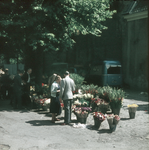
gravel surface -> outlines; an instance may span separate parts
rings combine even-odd
[[[59,117],[62,121],[57,121],[54,125],[51,121],[51,115],[48,111],[38,110],[34,110],[36,109],[30,111],[26,110],[18,111],[13,110],[11,106],[9,105],[10,101],[8,100],[0,100],[0,150],[55,150],[53,149],[62,150],[95,150],[99,149],[106,150],[149,150],[149,109],[148,96],[143,94],[139,91],[133,91],[127,90],[127,98],[123,102],[123,106],[120,111],[120,116],[121,120],[117,126],[116,131],[111,133],[109,127],[107,120],[103,122],[98,130],[94,128],[94,122],[92,113],[89,114],[86,124],[77,124],[76,117],[72,112],[72,122],[70,125],[62,126],[63,121],[64,111],[62,113]],[[139,105],[136,114],[135,119],[130,119],[127,107],[128,104],[132,104],[134,103]]]

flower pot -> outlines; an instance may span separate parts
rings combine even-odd
[[[135,117],[135,112],[129,112],[130,119],[134,119]]]
[[[135,118],[135,114],[137,109],[137,107],[130,107],[128,108],[129,112],[130,119],[134,119]]]
[[[117,125],[112,124],[114,125],[109,125],[111,133],[112,131],[113,133],[116,129],[116,127]]]
[[[93,103],[91,104],[92,110],[92,111],[96,111],[97,104]]]
[[[78,117],[77,115],[77,121],[83,124],[86,124],[87,117]]]
[[[116,129],[116,127],[118,123],[118,121],[114,120],[112,117],[107,119],[109,126],[111,132],[114,132]]]
[[[104,115],[106,113],[109,107],[109,105],[108,105],[100,104],[102,105],[98,105],[96,109],[98,111],[102,112]]]
[[[99,129],[100,125],[101,125],[101,121],[97,119],[94,119],[94,124],[95,128]]]
[[[112,109],[112,113],[115,115],[119,115],[120,113],[120,108],[110,108]]]

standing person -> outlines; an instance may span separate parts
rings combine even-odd
[[[19,70],[18,73],[19,74],[15,76],[14,79],[13,91],[14,95],[14,109],[19,108],[17,109],[22,109],[22,97],[21,99],[22,93],[22,87],[23,83],[21,78],[24,72],[25,71]]]
[[[52,74],[54,75],[50,76],[48,80],[49,92],[50,98],[51,96],[51,86],[53,82],[54,82],[57,75],[58,74]]]
[[[22,77],[22,78],[24,85],[24,92],[26,92],[29,96],[30,92],[30,80],[31,82],[30,74],[32,73],[32,69],[30,68],[27,70],[27,73],[26,71]]]
[[[9,71],[6,67],[5,72],[4,76],[3,74],[1,81],[2,79],[2,90],[3,98],[5,99],[10,98],[10,89],[11,81],[9,73]]]
[[[71,108],[73,96],[73,91],[75,91],[75,86],[74,81],[69,77],[69,73],[67,70],[64,74],[65,77],[62,81],[61,79],[60,90],[60,97],[59,95],[60,99],[60,101],[61,103],[63,98],[64,106],[65,114],[64,119],[64,123],[61,125],[65,125],[70,123],[71,121]]]
[[[54,82],[52,83],[51,88],[51,100],[50,109],[50,113],[52,113],[52,122],[55,123],[55,121],[61,121],[55,117],[57,116],[55,115],[60,115],[61,113],[61,107],[59,99],[60,88],[60,84],[61,78],[59,75],[57,75]]]
[[[31,103],[30,94],[30,83],[31,79],[30,74],[32,73],[32,69],[30,67],[27,71],[27,73],[26,71],[22,77],[23,83],[23,93],[22,94],[23,104],[26,108],[27,106],[29,110],[30,108]]]

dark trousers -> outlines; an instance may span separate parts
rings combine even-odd
[[[64,104],[65,115],[64,116],[64,123],[70,123],[71,121],[71,110],[72,100],[70,99],[66,100],[63,100]]]
[[[14,92],[14,108],[22,109],[22,96],[21,98],[22,94],[21,92],[16,93],[18,92]]]

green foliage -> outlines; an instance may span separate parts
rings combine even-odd
[[[109,2],[105,0],[54,0],[56,1],[50,0],[51,1],[43,0],[34,0],[26,1],[14,0],[14,3],[2,2],[0,4],[0,9],[6,9],[10,11],[1,12],[0,16],[1,20],[0,23],[3,28],[1,32],[0,36],[5,36],[9,39],[9,44],[11,43],[13,46],[24,51],[25,49],[21,48],[26,44],[32,47],[32,50],[38,50],[39,46],[43,47],[43,51],[54,50],[56,51],[60,49],[67,50],[71,48],[75,42],[72,37],[79,31],[82,35],[91,34],[99,37],[103,29],[108,29],[102,24],[107,18],[111,18],[115,11],[109,11]]]
[[[122,106],[122,102],[123,100],[126,96],[126,94],[122,89],[118,89],[107,86],[103,86],[105,87],[100,87],[97,89],[98,93],[98,96],[103,99],[107,102],[109,102],[109,103],[111,107],[120,108]]]
[[[85,78],[77,74],[73,73],[71,75],[70,73],[70,78],[72,78],[73,79],[76,86],[76,88],[75,86],[76,90],[80,89],[80,88],[83,83],[84,79]]]
[[[0,1],[0,38],[4,39],[2,53],[9,56],[9,58],[24,58],[25,62],[30,55],[35,53],[36,62],[38,62],[38,66],[41,66],[43,58],[42,57],[43,52],[48,51],[56,51],[61,50],[66,51],[72,48],[75,42],[73,37],[80,33],[84,35],[91,34],[97,36],[101,35],[101,31],[108,28],[102,24],[108,18],[112,18],[112,16],[115,11],[110,11],[109,6],[108,0],[27,0],[21,0],[5,1]],[[40,57],[37,55],[40,54]]]
[[[98,86],[93,84],[89,84],[91,85],[82,85],[81,88],[82,93],[89,93],[94,95],[95,96],[96,95]]]

